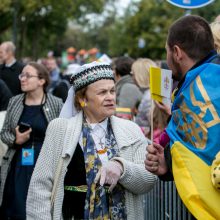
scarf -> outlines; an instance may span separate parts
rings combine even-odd
[[[84,213],[84,219],[92,219],[96,220],[101,219],[123,220],[127,218],[126,216],[125,201],[125,194],[124,189],[121,185],[117,184],[115,188],[114,188],[112,192],[108,192],[105,187],[94,183],[95,178],[97,174],[101,168],[102,164],[95,147],[95,144],[91,134],[91,129],[86,121],[84,119],[82,133],[83,131],[83,139],[84,155],[86,174],[86,178],[88,189],[86,196],[85,206]],[[106,141],[107,153],[109,160],[118,155],[119,150],[111,127],[108,119],[107,131],[105,139]]]

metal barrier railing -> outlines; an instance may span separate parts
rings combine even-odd
[[[158,181],[158,182],[154,188],[154,189],[149,192],[149,193],[145,195],[144,200],[145,220],[168,220],[166,219],[173,220],[190,220],[194,219],[193,217],[188,211],[182,202],[178,194],[174,183],[172,182],[166,182]]]

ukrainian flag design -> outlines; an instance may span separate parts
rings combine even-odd
[[[220,150],[220,65],[210,63],[206,63],[192,70],[187,73],[184,83],[175,98],[172,108],[172,118],[167,128],[167,132],[171,140],[170,147],[171,145],[172,165],[174,178],[178,192],[181,198],[186,206],[196,219],[202,219],[207,220],[216,219],[220,219],[220,193],[213,187],[211,179],[211,166],[215,157]]]

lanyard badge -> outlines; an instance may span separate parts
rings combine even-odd
[[[22,149],[22,164],[23,166],[34,165],[34,148],[29,149],[23,148]]]

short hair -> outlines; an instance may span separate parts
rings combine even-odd
[[[149,88],[150,69],[150,66],[154,66],[155,67],[157,66],[155,62],[150,59],[146,58],[138,58],[132,65],[132,72],[139,87],[142,88]]]
[[[115,63],[115,71],[116,75],[125,76],[125,75],[129,75],[131,71],[131,67],[134,61],[132,58],[128,57],[119,57],[115,60],[114,65]]]
[[[210,26],[209,25],[207,21],[201,17],[199,16],[190,15],[182,17],[172,24],[172,25],[169,30],[167,40],[167,45],[169,46],[170,50],[173,50],[174,45],[178,45],[192,60],[197,61],[202,59],[208,55],[213,49],[214,51],[214,41]]]
[[[210,25],[214,39],[214,42],[215,48],[219,54],[220,52],[220,21],[216,21],[210,24]]]
[[[33,68],[37,70],[38,77],[41,79],[44,79],[45,80],[45,84],[43,86],[44,91],[46,92],[47,86],[48,86],[50,82],[49,73],[44,65],[32,61],[32,62],[27,63],[27,65],[29,65],[33,67]]]
[[[11,41],[6,41],[1,44],[1,45],[5,46],[7,52],[12,52],[10,53],[15,54],[16,48],[15,44]]]

